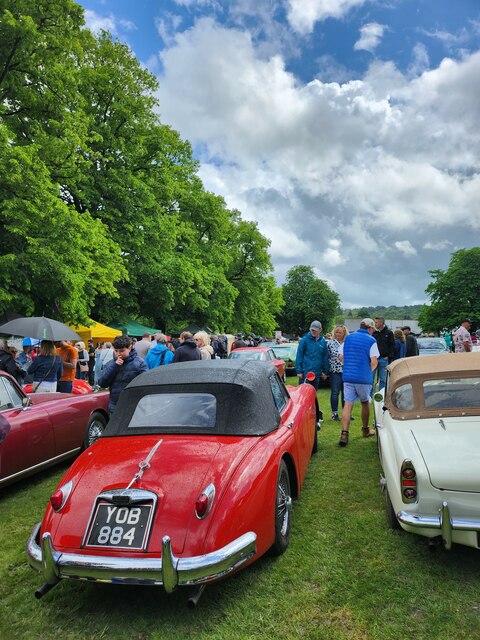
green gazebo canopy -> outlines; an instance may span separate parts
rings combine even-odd
[[[143,335],[144,333],[148,332],[152,334],[161,332],[161,330],[149,327],[139,323],[135,320],[131,319],[127,319],[122,322],[116,323],[110,323],[110,326],[117,329],[130,336],[138,337]]]

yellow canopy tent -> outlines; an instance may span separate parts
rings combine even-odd
[[[115,329],[92,320],[92,325],[88,327],[81,325],[75,325],[69,324],[70,327],[79,335],[81,340],[86,344],[88,339],[92,338],[95,343],[105,341],[112,341],[117,336],[122,335],[122,331]]]

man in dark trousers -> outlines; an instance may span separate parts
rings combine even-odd
[[[183,331],[180,335],[179,339],[180,343],[176,349],[174,354],[173,363],[197,360],[201,360],[201,353],[191,333],[187,331]]]
[[[375,377],[378,376],[378,391],[382,390],[385,386],[386,380],[386,369],[389,363],[392,362],[395,356],[395,341],[393,332],[385,325],[385,319],[382,317],[376,317],[374,321],[375,325],[375,330],[373,333],[373,337],[377,342],[379,353],[378,364],[373,376],[373,385],[375,385]]]
[[[411,327],[407,326],[402,327],[402,332],[404,333],[406,341],[406,353],[405,357],[410,357],[419,355],[419,350],[417,341],[415,336],[411,332]]]

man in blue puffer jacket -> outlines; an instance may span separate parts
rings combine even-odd
[[[136,351],[133,347],[132,339],[129,336],[123,335],[115,338],[113,342],[113,347],[115,351],[115,356],[105,367],[99,380],[99,387],[110,387],[110,392],[109,409],[112,414],[115,409],[116,405],[121,392],[128,384],[132,380],[141,373],[148,370],[147,364],[138,356]]]
[[[320,379],[326,380],[329,370],[329,361],[327,344],[322,334],[322,325],[317,319],[311,323],[309,332],[301,339],[298,347],[296,359],[296,369],[300,385],[305,382],[307,374],[311,372],[315,373],[315,379],[310,383],[318,390]]]

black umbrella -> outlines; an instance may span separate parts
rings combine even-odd
[[[53,341],[68,340],[80,340],[78,334],[66,325],[58,321],[42,316],[43,317],[18,318],[10,321],[0,326],[0,333],[7,335],[36,338],[40,340],[49,340]]]

